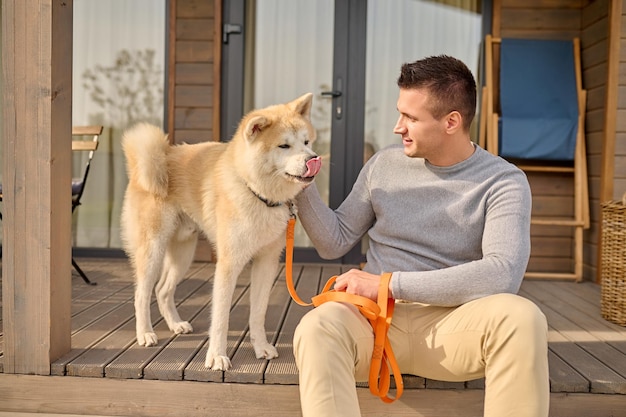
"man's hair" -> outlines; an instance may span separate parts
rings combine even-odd
[[[476,111],[476,84],[473,74],[463,62],[455,58],[445,55],[428,57],[411,63],[403,63],[397,85],[402,89],[425,89],[429,93],[431,101],[429,105],[433,117],[438,120],[453,111],[458,111],[463,119],[463,128],[468,132]]]

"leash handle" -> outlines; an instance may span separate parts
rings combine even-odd
[[[374,348],[370,365],[369,384],[370,393],[379,397],[383,402],[390,403],[401,397],[403,390],[403,379],[390,343],[386,335],[390,326],[395,306],[395,300],[389,297],[389,284],[392,274],[390,273],[382,273],[378,294],[378,298],[379,314],[375,321],[370,320],[374,331]],[[392,371],[396,385],[396,394],[395,398],[389,396],[388,394],[390,387],[391,375]]]
[[[390,325],[395,305],[394,299],[389,297],[389,284],[392,273],[382,273],[377,302],[365,297],[331,289],[338,276],[333,276],[327,281],[321,293],[313,297],[310,303],[303,301],[296,292],[293,277],[293,257],[295,217],[289,219],[286,235],[286,244],[285,265],[286,282],[289,294],[296,303],[302,306],[318,306],[326,302],[331,301],[348,303],[356,306],[359,310],[369,321],[374,331],[374,346],[368,381],[370,392],[379,397],[384,403],[390,403],[401,397],[403,390],[403,383],[402,376],[390,343],[387,337],[387,332]],[[391,383],[391,371],[396,383],[396,394],[395,398],[388,395]]]

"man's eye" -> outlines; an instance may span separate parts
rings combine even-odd
[[[290,147],[290,145],[288,144],[283,144],[278,146],[280,147],[278,148],[285,149],[289,149]]]

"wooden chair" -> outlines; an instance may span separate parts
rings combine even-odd
[[[88,152],[88,157],[80,176],[72,179],[71,187],[72,193],[72,213],[81,203],[81,199],[85,190],[91,164],[94,154],[98,147],[99,141],[99,137],[103,131],[103,126],[74,126],[72,130],[72,152]],[[77,263],[72,256],[72,264],[81,277],[87,284],[96,285],[96,283],[91,281]],[[2,185],[0,183],[0,202],[3,201]],[[89,137],[89,140],[82,139],[80,138]],[[2,214],[0,211],[0,220],[2,220]]]
[[[81,199],[85,190],[91,164],[94,154],[98,147],[99,143],[99,137],[103,131],[103,126],[97,125],[92,126],[74,126],[72,129],[72,152],[88,152],[88,158],[82,170],[82,176],[77,178],[72,178],[72,214],[81,203]],[[72,264],[73,266],[85,282],[91,285],[96,285],[96,283],[89,280],[86,275],[79,266],[72,256]],[[89,140],[77,138],[84,137],[90,138]]]
[[[544,226],[573,228],[573,255],[574,263],[572,272],[527,272],[525,276],[532,278],[552,278],[581,280],[583,267],[583,230],[589,228],[589,208],[584,124],[586,93],[582,88],[579,38],[567,41],[492,38],[487,34],[485,45],[486,84],[483,90],[483,103],[480,123],[481,129],[479,143],[492,153],[503,157],[514,163],[529,175],[543,176],[547,182],[551,176],[572,176],[573,206],[567,215],[551,216],[534,208],[530,224]]]

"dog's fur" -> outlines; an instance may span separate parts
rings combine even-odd
[[[174,302],[175,288],[188,269],[194,257],[198,231],[204,233],[214,246],[217,258],[213,289],[210,340],[205,366],[218,370],[227,370],[232,366],[227,354],[227,336],[230,306],[237,279],[243,268],[252,260],[251,281],[250,336],[257,358],[275,358],[279,353],[267,340],[264,324],[270,290],[278,270],[280,256],[285,244],[285,229],[293,209],[291,201],[316,174],[307,168],[307,162],[317,157],[311,147],[316,134],[310,120],[312,94],[308,93],[289,103],[272,106],[251,112],[243,118],[231,142],[170,145],[162,129],[146,124],[139,124],[125,132],[122,142],[126,158],[129,181],[122,210],[122,238],[135,272],[135,308],[137,341],[139,345],[152,346],[158,343],[157,337],[151,325],[150,304],[154,288],[159,308],[171,331],[177,334],[192,332],[192,326],[180,318]]]

